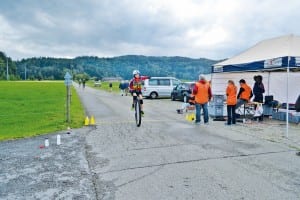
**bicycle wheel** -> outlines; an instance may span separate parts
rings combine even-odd
[[[135,118],[137,127],[139,127],[141,124],[141,107],[140,102],[141,101],[137,100],[135,102]]]

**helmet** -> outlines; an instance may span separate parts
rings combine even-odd
[[[137,74],[140,74],[139,70],[134,70],[133,72],[133,76]]]

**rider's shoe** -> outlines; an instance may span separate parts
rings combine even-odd
[[[144,117],[144,111],[141,111],[141,116]]]
[[[131,109],[133,112],[134,108],[134,104],[132,104]]]

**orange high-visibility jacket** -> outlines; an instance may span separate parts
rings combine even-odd
[[[250,87],[246,84],[242,84],[241,86],[244,90],[240,95],[240,99],[241,99],[249,101],[251,97],[252,91]]]
[[[235,85],[231,84],[229,84],[226,89],[227,101],[227,105],[236,105],[237,101],[237,87]]]
[[[194,92],[195,98],[195,102],[201,104],[203,104],[208,102],[211,96],[210,92],[210,88],[209,83],[198,82],[195,84],[196,90],[196,95]]]

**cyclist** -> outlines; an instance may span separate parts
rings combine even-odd
[[[133,110],[134,108],[134,102],[139,96],[141,107],[141,111],[142,117],[144,114],[143,108],[142,85],[142,81],[150,77],[146,76],[141,76],[139,70],[134,70],[133,73],[133,77],[130,82],[129,84],[130,92],[131,93],[133,97],[133,101],[131,109]]]

